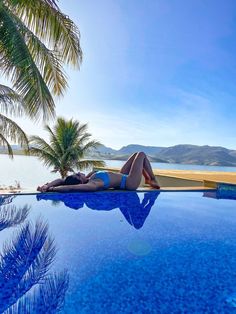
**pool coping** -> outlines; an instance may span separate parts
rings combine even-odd
[[[199,187],[199,189],[193,188],[195,189],[183,188],[179,188],[173,187],[175,188],[170,187],[170,188],[157,189],[141,188],[138,189],[133,191],[123,190],[107,190],[92,192],[73,192],[65,193],[51,192],[47,192],[43,193],[35,191],[23,192],[25,191],[13,192],[7,192],[1,193],[0,191],[0,196],[13,195],[28,195],[47,194],[52,194],[50,195],[57,194],[67,194],[96,193],[116,193],[127,193],[131,192],[142,193],[149,192],[153,193],[160,192],[207,192],[211,191],[212,192],[218,190],[214,188]]]

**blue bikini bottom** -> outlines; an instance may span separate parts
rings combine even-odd
[[[126,185],[127,175],[123,174],[121,180],[120,185],[120,189],[125,189],[126,187]]]

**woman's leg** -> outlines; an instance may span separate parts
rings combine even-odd
[[[126,162],[122,167],[120,171],[120,173],[128,175],[130,171],[132,164],[135,158],[138,153],[137,152],[135,153],[129,157],[129,158]],[[149,181],[151,180],[151,176],[149,175],[150,169],[149,171],[148,162],[147,165],[147,171],[144,167],[142,173],[145,179],[145,181]],[[147,157],[146,158],[147,160]],[[145,164],[144,165],[145,167]]]
[[[158,189],[159,188],[161,187],[158,184],[152,169],[150,162],[147,157],[147,155],[144,161],[144,172],[146,172],[145,181],[147,183],[153,187]]]
[[[152,187],[156,188],[160,188],[156,181],[155,176],[152,170],[150,163],[145,154],[145,153],[141,152],[136,154],[135,158],[134,158],[127,178],[126,185],[127,188],[132,190],[137,188],[141,182],[142,174],[144,174],[146,181],[146,183],[150,184]]]
[[[135,154],[131,155],[124,165],[122,167],[120,171],[120,173],[125,174],[127,174],[128,175],[130,171],[132,164],[137,154],[138,153],[133,153]]]
[[[126,182],[126,188],[132,190],[136,190],[139,185],[141,181],[144,165],[144,160],[146,155],[142,152],[138,152],[140,153],[137,153],[132,162],[128,176]]]

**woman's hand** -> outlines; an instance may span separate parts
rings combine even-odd
[[[47,192],[49,189],[49,187],[47,183],[42,186],[38,186],[37,188],[37,191],[43,192]]]

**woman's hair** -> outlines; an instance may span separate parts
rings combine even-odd
[[[80,180],[76,175],[69,175],[71,176],[67,176],[64,182],[65,185],[72,185],[81,184],[82,182],[81,178]]]

